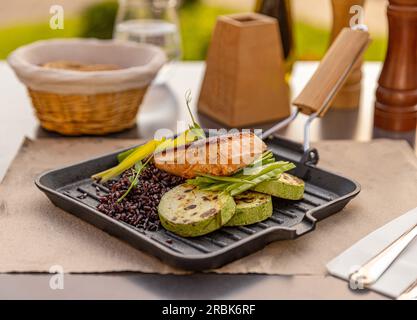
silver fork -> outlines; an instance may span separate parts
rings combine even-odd
[[[398,238],[380,252],[357,270],[350,275],[350,280],[354,283],[362,285],[365,287],[370,285],[376,282],[399,256],[417,236],[417,224],[416,224],[404,233]],[[416,293],[417,282],[409,288],[412,292]]]

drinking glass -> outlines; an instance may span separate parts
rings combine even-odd
[[[165,52],[169,62],[181,59],[181,40],[179,30],[179,25],[176,0],[119,0],[119,5],[114,32],[113,38],[151,44],[161,47]]]

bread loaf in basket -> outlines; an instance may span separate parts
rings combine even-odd
[[[38,118],[43,128],[66,135],[100,135],[123,130],[134,126],[139,107],[148,87],[166,60],[163,50],[155,46],[124,41],[87,39],[59,39],[55,40],[40,41],[19,48],[9,55],[8,61],[19,79],[26,85]]]

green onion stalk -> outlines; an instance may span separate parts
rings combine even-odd
[[[187,180],[187,183],[198,187],[201,189],[209,191],[226,192],[233,196],[235,196],[252,188],[256,185],[264,181],[278,177],[282,173],[295,168],[295,164],[284,161],[277,161],[271,162],[271,157],[265,154],[259,161],[266,160],[266,163],[262,163],[261,167],[257,168],[256,173],[249,175],[243,175],[243,172],[239,172],[229,177],[222,177],[204,174],[200,174],[195,178]],[[256,165],[256,160],[252,165],[252,166]]]

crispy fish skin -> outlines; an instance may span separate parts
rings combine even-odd
[[[217,176],[228,176],[245,167],[251,163],[263,153],[267,148],[264,142],[254,134],[250,132],[239,132],[198,140],[185,146],[169,149],[159,152],[154,155],[155,166],[160,169],[170,173],[176,175],[186,178],[195,178],[198,172]]]

